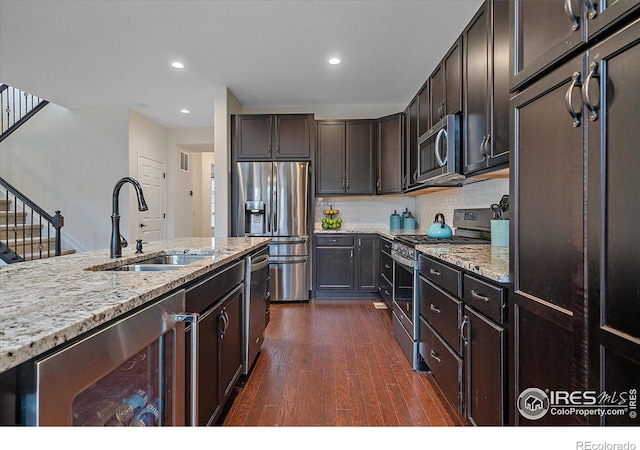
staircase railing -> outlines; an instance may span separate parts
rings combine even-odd
[[[0,184],[5,190],[4,199],[7,203],[11,202],[14,206],[13,219],[10,221],[10,211],[4,214],[4,218],[0,218],[0,224],[5,226],[6,233],[0,241],[0,248],[4,244],[15,253],[23,254],[23,259],[38,259],[51,256],[52,248],[51,241],[54,240],[53,251],[55,256],[61,255],[61,229],[64,225],[64,217],[57,210],[53,216],[47,212],[14,187],[0,176]],[[0,252],[0,257],[8,263],[21,260],[11,256],[3,257]],[[20,224],[17,217],[30,217],[30,225],[23,219]],[[33,232],[34,226],[42,231],[35,236]],[[24,258],[28,252],[31,258]],[[46,237],[42,235],[46,227]]]
[[[4,84],[0,84],[0,142],[5,139],[18,128],[41,109],[48,104],[48,101],[36,96]]]

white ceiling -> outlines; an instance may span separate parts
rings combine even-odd
[[[208,127],[213,125],[213,91],[216,86],[227,86],[243,105],[259,107],[308,105],[406,105],[481,5],[483,0],[359,1],[308,1],[70,0],[0,0],[0,81],[35,94],[66,108],[127,108],[135,110],[166,127]],[[329,66],[326,60],[335,55],[344,61],[338,66]],[[176,59],[187,66],[182,70],[173,69],[169,64]],[[191,110],[188,116],[179,112],[183,108]]]

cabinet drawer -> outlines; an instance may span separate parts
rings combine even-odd
[[[400,320],[394,311],[392,314],[392,326],[395,337],[407,359],[413,367],[413,351],[414,343],[413,338],[409,335],[407,331],[402,324]]]
[[[379,252],[380,264],[380,273],[385,276],[389,280],[393,280],[393,260],[389,255],[384,252]]]
[[[430,282],[421,276],[420,279],[420,313],[431,325],[458,354],[461,354],[461,341],[459,335],[459,329],[462,311],[462,302],[439,289]]]
[[[316,235],[316,246],[354,246],[354,235],[330,235]]]
[[[435,260],[420,255],[420,272],[424,277],[433,282],[438,286],[444,289],[457,297],[461,297],[461,285],[462,275],[461,271],[455,269],[435,261]]]
[[[392,290],[393,290],[391,282],[383,274],[380,278],[379,283],[378,290],[381,296],[389,308],[391,307],[392,299]]]
[[[463,299],[465,303],[473,307],[499,323],[503,323],[504,311],[505,289],[501,287],[493,285],[470,276],[464,274],[464,292]]]
[[[392,244],[391,241],[388,240],[383,238],[380,238],[380,250],[390,255],[391,251]]]
[[[462,382],[463,360],[453,352],[446,345],[435,332],[432,327],[420,317],[420,338],[419,350],[426,364],[431,370],[436,381],[455,409],[462,413]]]

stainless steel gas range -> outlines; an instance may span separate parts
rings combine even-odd
[[[419,245],[431,245],[454,244],[461,245],[484,244],[490,244],[490,222],[492,215],[490,208],[484,209],[455,209],[453,223],[455,228],[454,235],[449,238],[437,239],[421,234],[396,236],[392,245],[391,254],[393,261],[393,276],[392,317],[394,334],[404,353],[414,370],[425,370],[426,366],[418,351],[419,337],[419,316],[420,294],[419,290],[420,282],[419,278],[420,264],[419,253],[415,247]]]

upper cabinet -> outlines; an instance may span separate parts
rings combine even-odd
[[[507,1],[489,1],[485,2],[470,22],[463,33],[464,75],[463,153],[464,173],[471,175],[481,173],[507,164],[509,159],[509,29],[509,7]]]
[[[430,95],[430,109],[429,128],[433,127],[447,115],[460,113],[463,107],[462,100],[462,36],[460,36],[433,72],[429,79]]]
[[[377,194],[391,194],[402,193],[403,183],[403,136],[403,130],[404,114],[398,113],[378,119],[378,157],[377,161],[378,167]]]
[[[234,154],[238,160],[268,160],[272,159],[293,160],[305,160],[311,158],[313,145],[313,114],[291,114],[289,115],[238,115],[234,117]]]
[[[405,173],[403,177],[403,190],[411,189],[417,183],[418,167],[418,96],[416,95],[409,104],[405,112]]]
[[[634,0],[610,0],[606,1],[584,0],[558,0],[541,2],[536,0],[511,0],[513,22],[510,31],[512,36],[510,89],[513,93],[548,69],[554,67],[566,57],[583,48],[587,42],[595,39],[610,29],[631,17],[638,9],[640,1]]]
[[[375,195],[375,144],[376,120],[323,121],[316,121],[317,135],[316,195]]]

